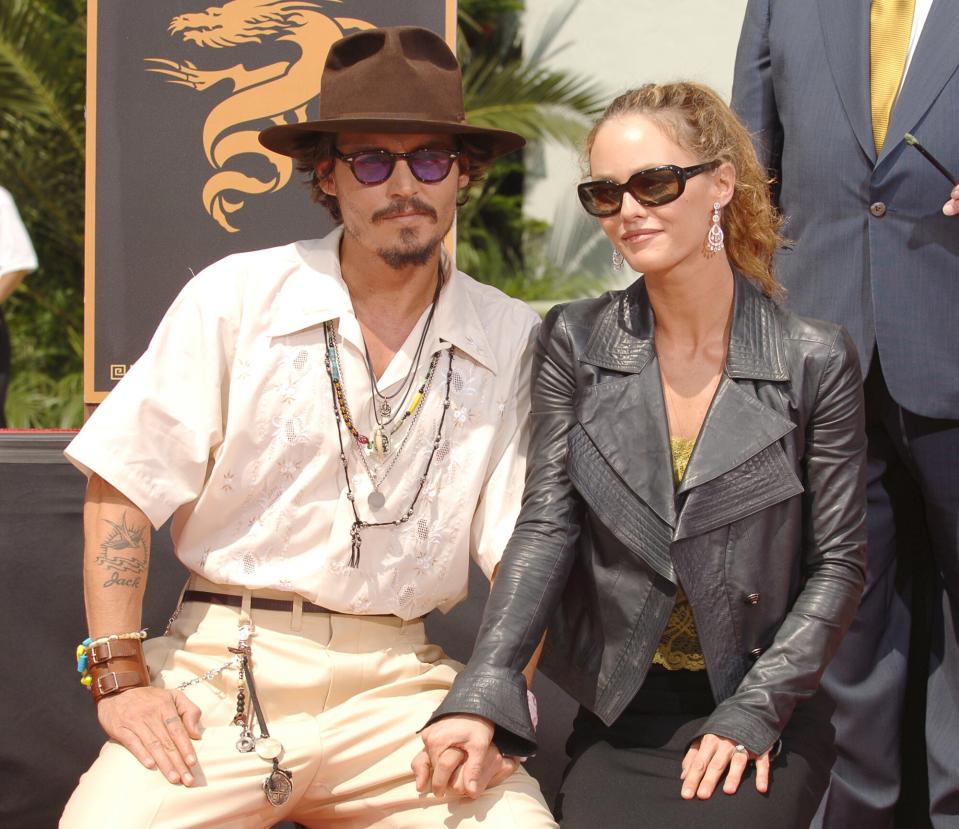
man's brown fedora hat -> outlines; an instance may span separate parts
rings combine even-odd
[[[272,126],[259,134],[261,145],[280,154],[293,156],[318,133],[361,132],[439,133],[469,136],[470,142],[488,153],[488,161],[524,146],[525,138],[512,132],[468,125],[465,119],[461,73],[457,60],[443,39],[431,31],[417,27],[392,27],[367,30],[342,38],[331,46],[321,78],[320,119],[299,124]]]

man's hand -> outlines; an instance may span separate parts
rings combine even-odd
[[[108,736],[125,747],[148,769],[158,768],[171,783],[191,786],[195,781],[188,768],[195,766],[197,761],[190,739],[200,739],[199,725],[201,710],[181,692],[143,686],[101,699],[97,707],[99,721]]]
[[[942,212],[948,216],[954,216],[959,215],[959,184],[950,192],[950,199],[943,205]]]
[[[495,725],[483,718],[471,715],[460,715],[441,719],[420,732],[425,747],[414,759],[411,766],[414,773],[417,791],[422,793],[431,789],[433,794],[442,799],[449,791],[476,799],[489,787],[497,785],[514,773],[519,763],[514,757],[503,757],[492,742]]]
[[[769,786],[770,764],[770,750],[758,756],[746,751],[736,751],[736,743],[732,740],[712,734],[707,734],[692,743],[683,760],[681,778],[683,782],[681,796],[687,800],[696,797],[703,800],[710,798],[722,776],[726,775],[723,792],[731,795],[737,791],[749,760],[755,760],[756,770],[756,789],[761,793],[767,793]]]

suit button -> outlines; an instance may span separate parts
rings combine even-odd
[[[878,201],[870,205],[869,209],[872,214],[877,217],[881,217],[885,215],[887,209],[885,203],[880,201]]]
[[[755,661],[760,657],[764,649],[760,647],[757,647],[750,651],[749,654],[750,658]]]
[[[751,593],[743,596],[743,603],[747,605],[758,605],[760,598],[760,594],[756,593]]]

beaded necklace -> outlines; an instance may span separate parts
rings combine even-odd
[[[447,412],[451,404],[450,392],[452,383],[453,347],[449,347],[445,395],[442,412],[429,456],[410,505],[397,519],[378,522],[361,520],[357,509],[355,494],[352,488],[342,432],[341,423],[345,423],[352,436],[359,442],[359,437],[349,417],[342,385],[333,335],[329,323],[323,323],[329,347],[327,352],[326,367],[333,394],[333,412],[336,420],[341,462],[344,470],[348,497],[354,517],[351,529],[351,556],[349,562],[350,568],[357,568],[360,562],[362,538],[362,531],[369,528],[398,526],[409,521],[426,482],[430,468],[440,443]],[[375,509],[385,504],[385,497],[375,487],[369,501],[371,508]],[[439,356],[437,352],[431,361],[430,380]],[[426,392],[415,397],[415,408],[411,407],[415,411]],[[414,430],[411,423],[409,434]],[[371,481],[377,486],[371,475]]]
[[[369,351],[364,341],[365,360],[371,392],[371,406],[374,419],[380,431],[390,424],[396,417],[412,388],[415,377],[415,371],[419,364],[426,338],[434,316],[443,282],[441,266],[437,276],[437,282],[431,306],[409,369],[399,388],[391,394],[385,394],[379,390]],[[399,406],[395,412],[392,407],[392,401],[399,397]]]
[[[327,351],[326,360],[333,384],[334,396],[348,430],[361,450],[361,457],[369,472],[365,454],[371,452],[382,458],[389,452],[392,444],[392,438],[409,418],[417,414],[420,405],[428,392],[438,357],[438,353],[434,355],[425,377],[403,414],[394,426],[387,432],[382,428],[390,423],[381,424],[377,419],[377,425],[371,438],[359,432],[352,417],[347,401],[342,377],[341,364],[335,335],[329,325],[325,323],[324,330],[327,343]],[[411,369],[420,361],[417,355]],[[375,396],[373,402],[375,416]]]

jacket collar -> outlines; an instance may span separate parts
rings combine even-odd
[[[759,400],[751,380],[789,380],[777,308],[742,276],[736,273],[733,315],[726,370],[704,421],[680,488],[675,489],[667,418],[653,341],[654,317],[642,279],[625,292],[614,296],[595,324],[580,361],[630,376],[587,385],[579,403],[578,418],[598,451],[619,476],[679,536],[706,520],[699,519],[696,490],[741,466],[795,428],[792,422]],[[772,487],[774,467],[766,464],[748,480]],[[726,520],[734,504],[728,504],[707,516],[710,522]],[[683,523],[686,511],[697,519]]]
[[[734,271],[734,308],[725,370],[730,378],[784,381],[789,379],[781,336],[780,325],[773,300],[766,298],[747,278]],[[653,342],[655,319],[644,281],[641,277],[607,305],[595,326],[580,360],[599,367],[626,373],[641,373],[654,355]]]
[[[337,228],[322,239],[296,243],[294,247],[296,262],[275,299],[271,311],[270,337],[287,335],[335,320],[339,321],[341,335],[362,350],[362,338],[348,289],[342,277],[339,256],[342,228]],[[470,277],[452,267],[449,279],[443,287],[431,327],[426,354],[452,345],[494,373],[499,369],[496,357],[472,297]]]

